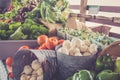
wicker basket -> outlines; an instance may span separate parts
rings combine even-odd
[[[102,26],[96,26],[98,27],[91,28],[93,32],[97,32],[107,34],[105,35],[109,35],[109,34],[111,27],[104,25],[100,25]]]
[[[108,54],[112,56],[116,57],[120,56],[120,40],[119,40],[117,41],[116,41],[112,43],[106,47],[105,46],[105,50],[104,48],[100,54],[102,55],[107,54]]]
[[[29,65],[31,64],[33,60],[37,59],[43,63],[39,64],[42,65],[43,71],[43,80],[54,80],[55,78],[55,77],[57,70],[57,60],[56,56],[55,51],[49,50],[20,50],[22,51],[18,51],[14,57],[12,66],[13,68],[13,74],[15,78],[15,80],[20,80],[20,77],[22,72],[25,65]]]

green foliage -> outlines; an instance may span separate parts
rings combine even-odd
[[[26,35],[28,35],[28,38],[26,39],[38,39],[36,38],[42,34],[48,34],[48,29],[46,28],[42,25],[40,25],[36,23],[32,20],[31,19],[27,19],[27,22],[26,20],[22,27],[22,32]]]
[[[22,33],[22,28],[20,26],[12,35],[11,34],[9,39],[14,40],[20,40],[27,39],[27,35],[24,35],[23,31]]]
[[[70,12],[68,8],[68,2],[65,0],[42,0],[40,4],[38,5],[40,9],[40,14],[42,19],[48,22],[55,23],[60,23],[64,25],[65,25],[65,23],[69,15],[69,11]],[[66,14],[66,15],[63,14],[67,13]]]
[[[16,30],[22,25],[21,22],[14,22],[9,25],[9,29],[15,31]]]

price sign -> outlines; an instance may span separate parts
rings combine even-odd
[[[100,6],[94,5],[90,5],[88,9],[88,14],[97,14],[99,12]]]

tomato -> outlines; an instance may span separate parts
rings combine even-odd
[[[26,45],[21,46],[18,50],[29,49],[30,49],[30,47]]]
[[[12,65],[13,58],[12,57],[8,57],[6,60],[6,65],[11,67]]]
[[[49,49],[55,49],[55,46],[58,45],[58,41],[57,37],[50,37],[47,41],[46,43],[46,47]]]
[[[47,49],[46,44],[47,43],[43,43],[38,49],[40,50]]]
[[[14,76],[12,72],[9,72],[8,74],[10,78],[14,78]]]
[[[58,40],[58,44],[62,44],[64,41],[65,40],[62,39]]]
[[[37,38],[37,42],[40,46],[41,45],[47,41],[48,37],[45,35],[41,35]]]

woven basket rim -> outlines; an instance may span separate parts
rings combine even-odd
[[[101,52],[100,55],[109,54],[113,56],[120,56],[120,53],[117,53],[117,52],[120,52],[120,39],[114,42],[113,42],[104,48]],[[119,49],[117,49],[118,47]],[[113,51],[113,50],[115,50]],[[109,53],[108,53],[109,52]],[[113,53],[114,52],[114,53]]]

